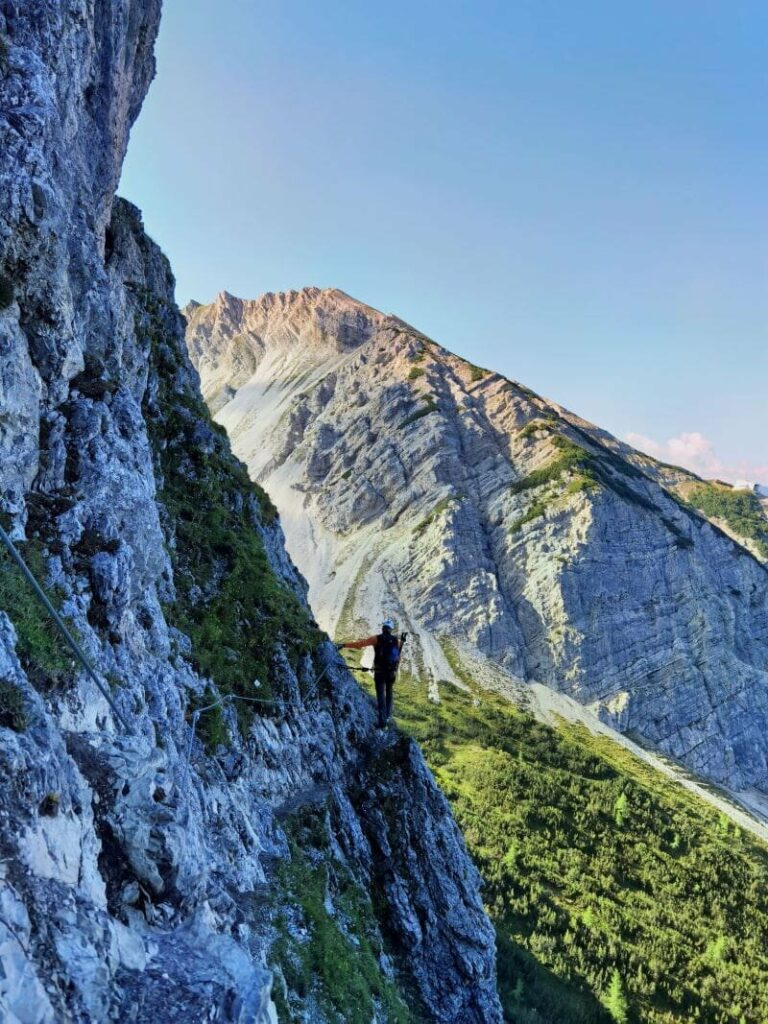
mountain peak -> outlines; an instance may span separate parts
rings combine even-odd
[[[653,461],[554,402],[452,353],[393,315],[386,315],[337,290],[310,288],[244,301],[237,324],[224,323],[205,309],[196,311],[186,337],[200,371],[203,391],[255,480],[264,483],[280,511],[290,552],[308,579],[313,608],[323,626],[344,636],[366,630],[381,613],[408,623],[410,650],[424,679],[461,682],[465,675],[505,687],[539,681],[588,705],[616,728],[633,730],[712,780],[761,785],[768,776],[768,745],[751,762],[741,757],[738,737],[746,730],[760,744],[733,700],[727,703],[732,720],[722,720],[723,691],[750,692],[768,712],[768,680],[757,647],[747,654],[727,646],[708,661],[707,640],[727,599],[741,636],[753,634],[759,614],[739,597],[765,585],[765,569],[714,522],[701,517],[675,488],[694,487],[696,478]],[[660,666],[654,659],[652,637],[684,637],[689,660]],[[698,579],[697,618],[687,612],[690,576]],[[677,698],[682,684],[691,697],[687,708]]]
[[[232,389],[245,383],[258,369],[261,364],[270,365],[276,360],[294,367],[294,378],[299,376],[301,368],[307,369],[334,360],[367,344],[392,322],[392,318],[350,296],[339,289],[311,286],[296,290],[266,292],[254,299],[240,299],[223,290],[209,306],[190,305],[184,310],[188,323],[187,340],[191,357],[206,383],[206,398],[215,406],[232,395]]]

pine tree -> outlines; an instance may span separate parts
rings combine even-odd
[[[621,978],[618,969],[614,968],[612,974],[606,1002],[606,1006],[613,1019],[619,1024],[627,1024],[629,1019],[628,1012],[628,1005]]]

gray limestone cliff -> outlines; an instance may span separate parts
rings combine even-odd
[[[0,0],[0,441],[3,522],[92,661],[129,728],[72,659],[5,555],[0,568],[0,1016],[8,1024],[177,1021],[262,1022],[280,1020],[487,1023],[501,1020],[495,985],[494,937],[480,901],[479,880],[448,809],[416,747],[403,737],[377,738],[370,705],[312,619],[304,584],[285,553],[279,520],[266,494],[252,484],[202,403],[197,375],[188,360],[168,262],[143,232],[138,210],[113,198],[129,131],[154,72],[152,50],[160,13],[160,0],[37,0],[30,4]]]
[[[188,307],[187,346],[201,376],[204,395],[254,479],[265,485],[281,512],[289,550],[309,581],[311,602],[323,626],[342,637],[386,611],[412,630],[411,668],[434,681],[473,679],[525,698],[529,683],[539,682],[597,712],[605,722],[678,759],[695,772],[736,789],[768,787],[768,571],[749,540],[730,537],[683,499],[705,483],[684,470],[660,464],[516,382],[467,363],[394,316],[384,315],[336,290],[312,288],[245,301],[223,292],[211,305]]]

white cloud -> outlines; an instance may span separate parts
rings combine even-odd
[[[768,482],[768,465],[756,465],[743,460],[735,463],[729,463],[722,460],[715,451],[713,443],[705,436],[698,432],[683,433],[664,442],[659,442],[640,434],[631,432],[626,435],[627,443],[659,460],[684,467],[705,478],[719,478],[733,483],[743,481],[763,483]]]

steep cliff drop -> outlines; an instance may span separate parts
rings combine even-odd
[[[303,584],[287,557],[274,507],[231,455],[224,433],[209,421],[187,353],[169,265],[143,231],[137,210],[113,198],[129,130],[154,72],[152,49],[160,14],[160,0],[0,2],[0,449],[4,523],[102,677],[130,730],[124,730],[97,689],[78,669],[9,561],[0,567],[0,952],[0,1016],[6,1022],[261,1022],[281,1020],[491,1023],[501,1019],[495,988],[494,937],[479,898],[479,881],[452,818],[418,751],[409,741],[375,742],[372,709],[311,619]]]
[[[392,614],[412,632],[409,653],[414,674],[433,683],[473,681],[557,711],[571,698],[608,724],[681,761],[697,774],[738,790],[768,788],[768,524],[757,495],[737,492],[644,456],[583,419],[498,374],[470,364],[403,322],[332,289],[309,288],[245,301],[223,292],[210,306],[188,306],[187,343],[207,400],[255,479],[266,485],[281,511],[290,553],[308,577],[311,602],[323,626],[343,636],[367,628],[373,608]]]

